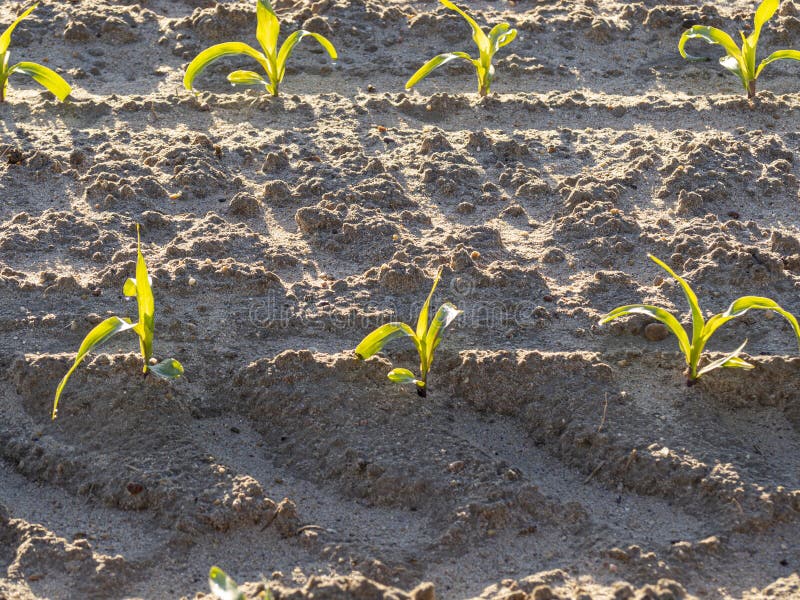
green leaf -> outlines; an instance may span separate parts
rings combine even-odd
[[[398,368],[388,372],[388,378],[395,383],[411,383],[419,385],[424,383],[417,379],[413,372],[407,369]]]
[[[143,371],[147,372],[153,351],[154,327],[154,315],[155,309],[151,283],[144,258],[141,252],[139,229],[137,224],[137,254],[136,277],[136,295],[138,307],[139,321],[136,325],[136,331],[140,339],[140,346],[144,363]]]
[[[52,414],[52,419],[56,419],[59,400],[65,386],[71,376],[89,352],[97,348],[114,336],[124,331],[135,328],[129,319],[123,319],[113,316],[103,321],[92,329],[86,336],[81,344],[74,362],[72,366],[64,376],[60,382],[56,390]]]
[[[448,8],[457,12],[468,22],[473,32],[473,39],[479,50],[482,55],[490,53],[490,43],[488,38],[476,21],[463,10],[449,0],[439,0],[441,4]]]
[[[427,354],[427,368],[429,369],[433,360],[434,352],[441,341],[441,336],[443,332],[462,312],[451,303],[447,302],[442,305],[436,313],[427,332],[425,343]]]
[[[758,77],[765,66],[775,61],[787,59],[800,61],[800,51],[794,50],[780,50],[773,53],[762,61],[761,62],[756,72],[756,77]]]
[[[489,37],[491,52],[493,55],[500,48],[505,46],[512,42],[517,37],[517,29],[511,29],[509,31],[510,26],[508,23],[502,23],[495,26],[490,32]]]
[[[419,314],[416,329],[416,334],[419,339],[425,338],[428,327],[429,308],[430,306],[431,300],[442,275],[443,268],[441,266],[437,271],[432,287],[426,300]]]
[[[184,372],[182,365],[176,359],[165,359],[157,364],[149,367],[148,371],[163,379],[174,379],[180,377]]]
[[[268,82],[255,72],[239,70],[231,73],[227,76],[229,82],[234,85],[262,85],[267,86]]]
[[[436,56],[424,64],[408,81],[405,86],[405,90],[409,90],[433,71],[437,68],[457,58],[461,58],[470,62],[477,68],[480,62],[472,59],[467,53],[461,52],[450,52],[441,54]]]
[[[211,63],[223,57],[235,55],[246,55],[256,60],[264,69],[271,78],[272,69],[264,55],[246,44],[238,42],[228,42],[215,45],[199,53],[190,63],[187,67],[184,78],[184,85],[187,90],[193,90],[193,83],[196,77]]]
[[[744,296],[734,301],[726,311],[719,316],[728,320],[743,315],[750,310],[768,310],[776,313],[784,317],[789,323],[793,330],[800,345],[800,325],[793,314],[785,310],[775,301],[765,297],[749,296]]]
[[[684,354],[688,364],[691,353],[691,346],[686,331],[677,319],[669,312],[661,308],[649,305],[637,304],[618,307],[610,312],[601,319],[600,324],[604,324],[621,317],[632,314],[642,314],[653,318],[662,323],[676,336],[681,350]]]
[[[280,23],[269,0],[257,0],[257,29],[256,36],[265,54],[274,60],[277,53],[277,45],[280,29]]]
[[[693,330],[692,345],[699,339],[703,329],[704,321],[697,297],[686,281],[675,273],[670,267],[650,253],[648,257],[668,273],[673,278],[678,282],[682,289],[690,307],[692,318],[692,326]]]
[[[0,55],[6,53],[10,44],[12,34],[14,30],[19,24],[23,20],[33,12],[38,6],[38,2],[37,2],[21,14],[0,36]]]
[[[714,370],[718,368],[733,368],[752,369],[755,367],[739,358],[739,356],[747,343],[746,339],[736,350],[720,359],[719,359],[708,364],[697,373],[697,377]]]
[[[354,351],[356,355],[360,360],[365,360],[378,353],[391,341],[406,336],[411,337],[419,351],[420,344],[414,332],[407,324],[398,322],[392,322],[380,326],[364,338]]]
[[[71,94],[71,86],[59,75],[54,71],[44,66],[30,62],[20,62],[10,68],[10,72],[20,72],[28,75],[56,96],[59,100],[63,101]]]
[[[244,593],[240,592],[236,582],[219,568],[215,566],[210,568],[209,579],[209,584],[212,594],[219,600],[246,600]]]
[[[282,82],[285,74],[286,63],[296,45],[305,37],[312,37],[326,50],[330,57],[334,61],[338,59],[337,51],[329,40],[320,34],[303,30],[298,30],[287,37],[282,45],[276,61],[278,71],[277,82]]]
[[[722,46],[726,50],[727,54],[738,60],[741,60],[741,53],[736,43],[728,34],[721,30],[713,27],[699,25],[695,25],[684,32],[680,39],[678,47],[681,57],[693,60],[705,60],[701,57],[697,57],[687,54],[684,48],[688,40],[693,39],[701,39],[710,44],[717,44]]]
[[[763,25],[773,17],[779,6],[780,0],[763,0],[756,11],[754,19],[754,27],[753,31],[747,38],[748,43],[755,52]]]

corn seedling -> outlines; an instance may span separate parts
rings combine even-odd
[[[680,349],[684,355],[688,366],[688,376],[687,385],[692,386],[700,376],[718,368],[733,368],[752,369],[755,367],[739,357],[748,341],[743,342],[737,349],[723,357],[699,368],[704,348],[711,337],[722,325],[735,318],[742,316],[752,309],[772,311],[784,317],[791,324],[800,345],[800,327],[796,318],[769,298],[750,296],[741,297],[734,301],[725,312],[714,315],[705,322],[697,297],[687,282],[676,274],[664,263],[652,255],[647,256],[677,281],[682,289],[690,307],[692,322],[692,340],[676,317],[664,309],[652,305],[638,304],[618,307],[603,317],[599,323],[604,324],[623,316],[633,314],[642,314],[661,322],[677,338]]]
[[[395,383],[412,383],[416,385],[418,396],[427,397],[427,378],[434,357],[434,353],[441,341],[443,332],[461,312],[453,304],[446,302],[438,309],[429,325],[429,313],[430,303],[442,273],[441,267],[437,273],[431,290],[419,314],[416,330],[401,322],[393,322],[382,325],[364,338],[354,352],[360,360],[365,360],[381,351],[388,342],[406,336],[412,339],[418,352],[420,360],[420,378],[416,377],[413,372],[407,369],[394,369],[388,373],[388,378]]]
[[[154,326],[154,315],[155,309],[150,277],[141,250],[139,235],[137,226],[137,260],[135,278],[127,278],[122,292],[129,297],[135,297],[137,301],[139,321],[134,324],[130,319],[113,316],[104,320],[89,332],[79,348],[75,361],[57,387],[52,414],[52,418],[56,419],[59,400],[65,386],[73,373],[88,354],[119,333],[132,329],[139,339],[140,349],[144,364],[142,372],[146,375],[151,372],[156,376],[166,379],[174,379],[183,374],[183,366],[176,359],[166,359],[154,365],[149,365],[153,354]]]
[[[209,584],[212,594],[219,600],[246,600],[245,594],[241,592],[236,582],[218,567],[214,566],[210,568],[209,579]],[[261,593],[260,600],[273,600],[273,594],[267,589]]]
[[[256,0],[257,24],[256,37],[263,51],[261,52],[246,44],[238,42],[231,42],[215,45],[203,51],[188,65],[184,79],[184,85],[187,90],[193,90],[194,79],[211,63],[222,57],[234,55],[246,55],[256,60],[266,73],[267,79],[252,71],[237,70],[227,76],[232,85],[264,85],[267,91],[274,96],[278,95],[280,85],[284,78],[286,63],[296,45],[305,37],[309,36],[315,39],[328,53],[332,60],[337,60],[337,53],[333,45],[322,35],[304,30],[298,30],[288,36],[279,49],[277,44],[280,30],[280,24],[269,0]]]
[[[480,26],[463,10],[448,0],[438,0],[446,7],[459,13],[469,24],[473,32],[473,39],[479,50],[479,58],[475,59],[465,52],[454,52],[439,54],[423,65],[408,81],[405,86],[408,91],[438,67],[456,59],[463,59],[471,63],[476,68],[480,96],[489,95],[495,71],[492,61],[495,54],[499,49],[513,41],[517,34],[517,29],[511,29],[509,23],[502,23],[495,26],[487,36]]]
[[[38,3],[25,10],[0,36],[0,102],[4,102],[8,84],[9,77],[16,72],[22,73],[30,76],[38,83],[50,91],[61,101],[65,100],[71,92],[71,87],[62,77],[52,70],[36,63],[23,61],[9,66],[11,36],[16,27],[37,8]]]
[[[753,32],[746,36],[740,32],[742,43],[741,49],[730,36],[720,29],[708,26],[696,25],[685,31],[681,37],[678,46],[680,53],[684,58],[692,60],[707,60],[702,57],[695,57],[687,54],[684,48],[689,39],[701,39],[710,44],[722,45],[727,54],[720,59],[720,64],[740,78],[749,99],[753,99],[756,94],[756,82],[763,69],[769,64],[775,61],[785,59],[800,60],[800,51],[794,50],[780,50],[773,53],[756,65],[758,40],[763,26],[774,14],[778,8],[780,0],[763,0],[755,12]]]

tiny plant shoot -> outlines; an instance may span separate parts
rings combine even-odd
[[[328,53],[332,60],[337,60],[337,53],[332,43],[322,35],[304,30],[298,30],[288,36],[279,49],[277,44],[280,30],[280,24],[269,0],[257,0],[257,26],[256,37],[262,49],[263,53],[246,44],[239,42],[229,42],[215,45],[203,51],[188,65],[184,79],[184,85],[187,90],[193,90],[194,79],[211,63],[222,57],[234,55],[246,55],[258,62],[266,74],[267,79],[252,71],[237,70],[229,74],[227,79],[234,85],[263,85],[270,94],[278,97],[280,85],[284,78],[286,63],[296,45],[306,36],[313,37]]]
[[[495,71],[492,61],[495,54],[499,49],[513,41],[517,34],[517,30],[511,29],[509,23],[502,23],[495,26],[487,36],[480,26],[463,10],[449,0],[438,0],[446,7],[459,13],[469,24],[473,32],[473,39],[479,50],[479,58],[475,59],[465,52],[454,52],[439,54],[423,65],[407,82],[405,87],[408,91],[438,67],[458,58],[463,59],[473,64],[477,73],[480,96],[485,96],[489,94]]]
[[[755,368],[740,357],[747,340],[731,353],[699,369],[703,351],[710,338],[722,325],[735,318],[742,316],[751,309],[772,311],[786,318],[792,326],[800,345],[800,326],[794,316],[780,307],[777,303],[767,297],[745,296],[735,300],[725,312],[714,315],[705,321],[696,295],[686,281],[677,275],[664,263],[652,255],[647,255],[679,283],[689,304],[692,318],[692,334],[691,341],[680,321],[668,311],[655,306],[640,304],[622,306],[615,309],[603,317],[599,323],[604,324],[620,317],[631,314],[643,314],[663,323],[676,338],[689,368],[687,385],[694,385],[698,377],[720,367],[750,369]]]
[[[437,273],[431,290],[419,314],[416,331],[403,322],[390,322],[378,328],[364,338],[354,352],[360,360],[365,360],[381,351],[388,342],[401,337],[406,336],[412,339],[418,352],[420,360],[420,377],[418,378],[409,369],[394,369],[388,373],[388,378],[395,383],[412,383],[416,385],[418,396],[427,397],[427,378],[434,357],[434,353],[441,341],[442,333],[462,311],[458,310],[453,304],[446,302],[438,310],[429,326],[429,311],[431,300],[442,274],[441,267]]]
[[[153,354],[154,326],[154,316],[155,308],[150,279],[141,249],[137,225],[137,260],[135,278],[128,278],[124,285],[123,292],[127,297],[136,297],[138,307],[139,321],[133,324],[129,318],[110,317],[99,324],[87,334],[79,349],[74,363],[58,385],[55,395],[52,418],[56,418],[60,396],[70,377],[87,355],[117,334],[132,329],[139,339],[140,349],[144,364],[143,371],[145,375],[150,372],[162,378],[173,379],[183,374],[183,366],[176,359],[166,359],[154,365],[149,365]]]
[[[774,15],[778,8],[780,0],[763,0],[756,11],[754,19],[754,28],[749,37],[740,32],[742,43],[741,49],[730,36],[722,30],[708,26],[696,25],[685,31],[680,39],[678,47],[681,55],[685,58],[692,60],[707,60],[701,57],[695,57],[687,54],[684,48],[688,40],[697,38],[705,41],[710,44],[717,44],[722,46],[727,54],[720,59],[720,64],[740,78],[749,99],[753,99],[756,94],[756,80],[767,65],[775,61],[783,59],[800,60],[800,51],[794,50],[780,50],[773,53],[756,65],[758,42],[763,25]]]
[[[218,567],[214,566],[210,568],[209,579],[209,584],[212,594],[219,600],[246,600],[246,596],[239,588],[235,581]],[[268,589],[263,591],[259,597],[262,600],[273,600],[273,596],[270,590]]]
[[[0,102],[4,102],[8,84],[9,77],[16,72],[22,73],[30,76],[38,83],[54,94],[59,100],[64,101],[71,92],[71,87],[64,79],[51,69],[32,62],[19,62],[9,67],[11,53],[9,49],[12,33],[19,23],[32,13],[38,7],[38,3],[25,10],[0,36]]]

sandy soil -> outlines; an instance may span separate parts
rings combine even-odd
[[[739,82],[716,64],[680,60],[675,44],[684,26],[698,21],[734,30],[746,26],[754,3],[741,0],[700,6],[676,0],[476,1],[469,6],[482,23],[509,20],[521,33],[499,56],[493,96],[480,100],[468,68],[449,65],[407,94],[401,86],[422,61],[443,50],[472,50],[467,25],[433,1],[283,0],[277,5],[286,32],[300,26],[328,34],[342,56],[333,66],[312,42],[297,49],[280,99],[230,88],[223,76],[247,62],[231,59],[204,73],[197,100],[181,88],[183,66],[206,45],[237,39],[255,44],[253,3],[204,0],[74,0],[44,3],[15,33],[15,57],[48,62],[74,84],[73,100],[63,105],[17,75],[0,118],[0,598],[178,598],[207,592],[207,568],[217,563],[254,594],[266,584],[278,598],[506,598],[650,599],[800,597],[800,403],[796,344],[785,321],[750,315],[719,332],[711,350],[730,350],[747,337],[755,371],[715,373],[687,389],[674,340],[648,341],[643,317],[598,328],[598,316],[618,305],[647,299],[686,313],[681,291],[645,258],[649,251],[688,276],[708,311],[718,312],[741,294],[767,295],[800,313],[800,220],[798,216],[799,66],[776,62],[764,72],[755,106],[744,100]],[[48,419],[54,390],[87,330],[107,314],[134,315],[121,287],[134,268],[135,223],[139,222],[158,304],[156,354],[181,360],[187,375],[175,384],[142,379],[134,339],[113,342],[76,373],[64,396],[58,421]],[[412,321],[439,265],[445,270],[436,303],[448,298],[465,311],[438,351],[427,400],[385,379],[390,365],[414,367],[412,349],[398,342],[381,358],[359,364],[351,350],[371,328],[394,317]],[[761,39],[768,50],[800,45],[798,9],[788,0]],[[23,5],[6,0],[0,4],[0,23],[8,23]],[[699,44],[694,51],[716,58],[719,51]]]

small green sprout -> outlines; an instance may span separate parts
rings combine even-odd
[[[453,304],[446,302],[438,310],[429,326],[428,322],[430,302],[443,272],[441,267],[437,273],[431,290],[419,314],[416,331],[403,322],[393,322],[382,325],[365,337],[355,350],[356,356],[363,361],[381,351],[388,342],[406,335],[412,339],[419,354],[421,374],[419,380],[409,369],[394,369],[388,373],[388,378],[395,383],[416,383],[418,396],[427,397],[427,378],[434,357],[434,353],[441,341],[442,333],[462,311],[458,310]]]
[[[55,95],[61,101],[65,100],[71,92],[71,87],[64,79],[51,69],[32,62],[21,62],[9,67],[10,53],[9,48],[13,31],[19,24],[37,8],[38,2],[21,14],[0,36],[0,102],[4,102],[9,78],[15,71],[28,75]]]
[[[245,594],[241,592],[236,582],[218,567],[212,565],[209,575],[209,584],[212,594],[219,600],[246,600]],[[261,593],[261,600],[273,600],[273,596],[270,590],[268,589]]]
[[[141,250],[138,227],[137,225],[137,260],[135,278],[127,278],[122,292],[129,297],[137,297],[139,321],[133,324],[129,318],[109,317],[92,329],[82,342],[72,366],[57,387],[51,419],[56,419],[59,400],[65,386],[73,373],[88,354],[117,334],[132,329],[139,339],[140,349],[144,364],[143,372],[146,376],[150,371],[157,376],[166,379],[175,379],[184,372],[182,365],[176,359],[166,359],[154,365],[149,365],[153,354],[154,326],[154,315],[155,309],[150,277]]]
[[[688,40],[698,38],[708,43],[721,45],[726,50],[726,55],[720,58],[720,64],[740,78],[749,99],[753,99],[756,94],[756,81],[765,66],[775,61],[783,59],[800,60],[800,51],[794,50],[780,50],[773,53],[762,61],[756,67],[757,47],[762,27],[774,15],[778,8],[780,0],[763,0],[756,11],[754,19],[754,28],[749,37],[740,32],[742,43],[741,50],[729,35],[720,29],[708,26],[696,25],[685,31],[680,39],[678,47],[681,55],[685,58],[692,60],[707,60],[702,57],[695,57],[687,54],[684,47]]]
[[[495,71],[492,61],[495,54],[499,49],[513,41],[517,34],[517,29],[511,29],[509,23],[502,23],[495,26],[487,36],[480,26],[463,10],[449,0],[438,0],[446,7],[459,13],[469,24],[473,32],[473,39],[479,50],[479,59],[474,59],[466,52],[454,52],[439,54],[423,65],[407,82],[405,88],[409,90],[438,67],[458,58],[464,59],[474,65],[477,75],[480,95],[485,96],[489,94]]]
[[[234,71],[227,76],[232,85],[264,85],[267,91],[274,96],[278,96],[280,83],[284,80],[286,63],[296,45],[306,36],[314,37],[328,53],[332,60],[337,60],[337,53],[332,43],[322,35],[304,30],[298,30],[288,36],[279,49],[277,45],[280,29],[280,24],[269,0],[257,0],[257,26],[256,37],[263,50],[263,53],[246,44],[239,42],[231,42],[215,45],[201,52],[187,67],[184,79],[184,87],[192,92],[194,79],[212,62],[226,56],[243,54],[256,60],[267,74],[266,80],[257,73],[250,71]]]
[[[772,311],[784,317],[791,324],[800,345],[800,327],[796,318],[769,298],[750,296],[741,297],[734,301],[725,312],[714,315],[705,321],[696,295],[686,281],[677,275],[663,262],[652,255],[648,255],[650,259],[662,268],[679,283],[689,304],[692,318],[692,335],[691,342],[684,328],[676,317],[669,312],[656,306],[640,304],[622,306],[615,309],[603,317],[599,323],[604,324],[620,317],[631,314],[643,314],[663,323],[677,339],[679,346],[685,357],[689,370],[687,385],[692,386],[700,376],[720,367],[733,368],[752,369],[755,367],[739,357],[746,344],[747,340],[731,353],[710,363],[698,370],[704,348],[711,337],[722,325],[735,318],[742,316],[751,309]]]

